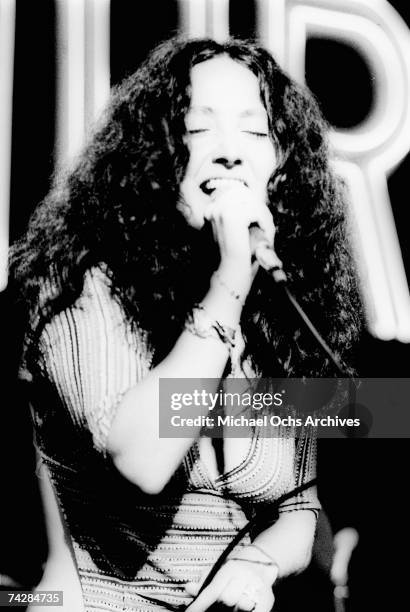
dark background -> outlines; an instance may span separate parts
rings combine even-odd
[[[351,524],[359,529],[361,540],[351,565],[353,600],[357,611],[384,595],[391,604],[399,595],[400,551],[407,553],[408,543],[403,542],[407,531],[404,491],[407,480],[409,440],[373,440],[322,440],[319,449],[319,469],[321,497],[335,529]],[[47,193],[53,166],[55,100],[55,10],[53,1],[29,2],[17,0],[11,192],[11,212],[10,231],[12,241],[22,232],[35,205]],[[13,324],[14,314],[7,291],[0,295],[1,354],[3,358],[1,455],[2,473],[2,497],[0,521],[1,558],[0,571],[24,585],[34,584],[41,577],[41,565],[47,555],[41,509],[36,480],[33,476],[35,464],[28,410],[23,391],[16,381],[20,329]],[[352,127],[365,117],[371,106],[372,96],[371,76],[366,65],[351,48],[329,41],[314,39],[308,42],[306,58],[307,83],[318,97],[325,115],[331,124],[337,127]],[[157,42],[175,32],[177,27],[177,5],[173,0],[152,0],[144,2],[118,0],[111,3],[111,65],[112,85],[135,69],[146,54]],[[407,377],[410,358],[410,344],[378,341],[365,332],[358,348],[359,375],[369,377]],[[389,179],[389,191],[408,279],[410,272],[410,247],[407,239],[406,208],[406,179],[410,174],[410,156],[407,156]],[[231,2],[231,34],[248,37],[253,35],[254,6],[251,0]],[[410,26],[410,8],[406,0],[390,2]]]

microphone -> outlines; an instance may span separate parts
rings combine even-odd
[[[287,279],[284,271],[282,262],[277,255],[273,246],[270,245],[263,230],[258,225],[252,224],[249,229],[251,239],[253,244],[254,252],[254,256],[261,267],[271,274],[275,282],[286,282]]]
[[[263,230],[256,223],[252,223],[249,227],[249,231],[253,249],[254,255],[260,266],[278,283],[285,283],[287,279],[282,263],[275,251],[273,246],[270,245]],[[200,185],[203,192],[214,200],[214,194],[224,189],[224,179],[209,179]]]

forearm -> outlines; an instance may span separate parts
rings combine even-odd
[[[266,558],[270,557],[277,563],[278,569],[276,577],[284,577],[291,574],[299,572],[306,568],[310,560],[312,549],[316,525],[316,518],[314,513],[309,510],[298,510],[298,511],[282,513],[275,524],[262,532],[255,538],[253,543],[259,548],[255,550],[255,556],[259,552],[259,558],[263,559],[263,554],[261,551],[266,551]]]
[[[148,492],[155,493],[162,489],[177,468],[193,441],[200,434],[200,425],[194,428],[194,437],[172,438],[159,438],[159,405],[159,382],[161,378],[211,378],[218,380],[222,374],[228,355],[226,347],[216,340],[199,338],[186,331],[181,336],[171,354],[160,364],[149,373],[146,378],[129,390],[124,397],[119,407],[108,437],[108,450],[118,470],[127,478]],[[195,407],[195,416],[209,413],[206,405]]]
[[[195,438],[199,435],[201,426],[195,427],[191,438],[159,438],[159,379],[164,378],[203,378],[216,379],[214,392],[225,368],[229,353],[227,344],[217,337],[200,337],[186,328],[167,357],[151,371],[145,378],[126,393],[118,409],[112,425],[108,439],[108,450],[112,457],[115,465],[124,476],[148,492],[155,493],[163,487],[175,471]],[[212,283],[209,291],[202,302],[208,317],[232,328],[237,328],[240,318],[242,301],[233,299],[222,285]],[[208,406],[197,406],[194,414],[208,414]]]

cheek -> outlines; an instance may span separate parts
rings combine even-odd
[[[183,179],[180,184],[179,195],[179,199],[177,207],[183,215],[190,226],[196,229],[201,229],[204,224],[204,212],[205,208],[202,199],[202,192],[200,192],[196,183],[193,179],[188,168]]]
[[[192,147],[190,147],[189,159],[188,160],[183,178],[183,180],[190,179],[191,179],[195,176],[196,170],[199,164],[198,157],[196,150],[192,150]]]
[[[259,160],[259,174],[261,181],[267,184],[271,176],[274,172],[277,166],[277,157],[275,149],[269,147],[264,153],[260,155]]]

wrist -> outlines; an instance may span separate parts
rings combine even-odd
[[[243,291],[246,297],[252,284],[254,274],[253,273],[252,265],[250,260],[241,258],[234,259],[222,259],[216,272],[223,278],[229,281],[230,285],[238,291]]]
[[[217,339],[227,346],[230,352],[235,345],[236,329],[221,323],[217,320],[210,316],[203,304],[196,304],[186,319],[185,329],[189,331],[193,334],[203,339],[210,338]]]
[[[210,287],[208,293],[201,302],[211,316],[221,323],[236,329],[239,325],[242,311],[243,303],[242,299],[240,295],[235,293],[226,287],[218,280],[212,277],[210,283]],[[240,297],[236,298],[237,295]]]
[[[258,573],[261,577],[263,581],[273,586],[279,575],[280,571],[278,563],[270,555],[266,553],[260,548],[253,544],[251,544],[244,547],[229,559],[233,561],[241,561],[245,563],[249,563]]]
[[[235,269],[221,265],[212,275],[210,281],[210,287],[219,291],[223,291],[226,296],[230,298],[231,304],[237,302],[242,308],[245,303],[248,294],[253,280],[252,271],[242,274],[238,274],[238,267],[241,265],[238,263]]]

